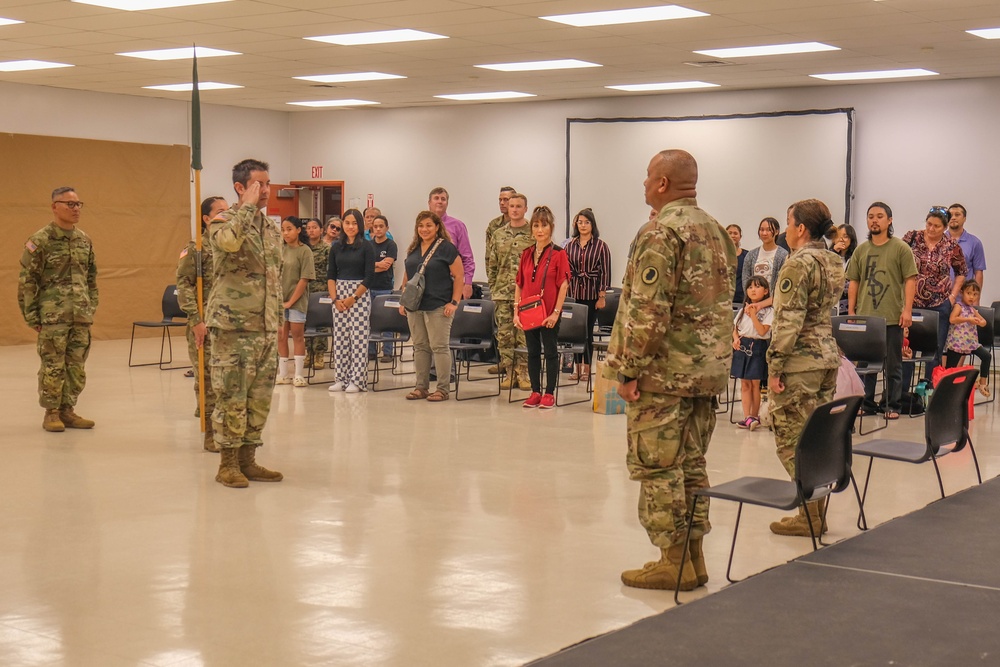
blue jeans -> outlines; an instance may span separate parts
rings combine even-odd
[[[392,356],[394,351],[394,345],[391,341],[383,342],[382,349],[382,356]],[[392,290],[391,289],[383,290],[371,289],[369,292],[373,303],[376,296],[391,294]],[[370,357],[377,354],[377,343],[369,343],[368,354]]]

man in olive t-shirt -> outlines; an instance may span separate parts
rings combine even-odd
[[[903,328],[911,325],[912,307],[915,291],[917,269],[911,248],[901,240],[892,237],[892,214],[889,205],[876,201],[868,208],[867,221],[869,231],[868,240],[857,248],[848,265],[846,274],[849,281],[848,302],[848,315],[881,316],[886,320],[886,339],[885,384],[882,406],[888,419],[897,419],[901,408]],[[875,412],[874,396],[876,376],[865,376],[865,411]]]

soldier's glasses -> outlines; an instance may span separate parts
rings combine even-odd
[[[65,205],[71,209],[82,209],[85,203],[81,201],[67,201],[57,200],[53,203],[60,203]]]

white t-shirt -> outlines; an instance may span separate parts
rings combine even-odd
[[[753,269],[753,275],[758,276],[762,276],[767,279],[769,284],[771,283],[772,273],[775,255],[777,254],[778,245],[773,250],[765,251],[762,247],[759,251]]]
[[[743,338],[766,339],[770,339],[770,328],[765,335],[761,336],[757,331],[753,324],[752,319],[748,316],[743,316],[743,307],[737,313],[734,319],[734,325],[736,329],[737,335]],[[769,327],[773,324],[774,310],[772,307],[766,307],[757,313],[757,318],[760,323]]]

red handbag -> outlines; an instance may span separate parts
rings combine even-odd
[[[546,308],[543,300],[544,292],[544,286],[548,267],[551,260],[551,249],[549,249],[549,254],[543,270],[543,276],[540,294],[527,297],[523,297],[518,306],[518,316],[522,330],[530,330],[540,328],[549,315],[546,311]],[[534,283],[535,275],[533,270],[532,281]],[[534,269],[537,271],[537,264]]]

